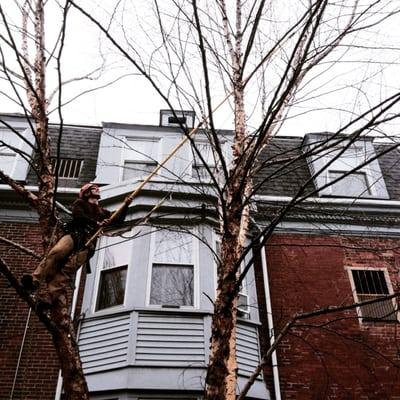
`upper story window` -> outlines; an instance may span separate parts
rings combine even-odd
[[[146,176],[152,172],[156,167],[157,165],[159,141],[150,139],[149,140],[137,139],[127,139],[124,157],[123,180],[131,179]]]
[[[320,134],[310,134],[305,137],[304,143],[307,150],[315,150],[315,153],[308,157],[308,162],[311,172],[314,177],[314,182],[321,196],[330,196],[360,198],[378,198],[385,199],[389,198],[378,160],[374,159],[376,155],[372,142],[364,140],[360,140],[350,146],[346,140],[335,148],[327,148],[329,136]],[[318,149],[321,144],[321,151]]]
[[[368,160],[368,156],[364,147],[354,146],[343,151],[343,153],[339,155],[340,150],[333,151],[331,155],[334,160],[328,167],[328,182],[334,182],[330,187],[332,195],[340,196],[357,197],[372,196],[375,192],[373,177],[368,164],[350,173],[349,172],[361,165]]]
[[[354,293],[357,302],[361,302],[378,298],[390,294],[392,291],[389,285],[389,279],[384,270],[364,269],[351,269],[351,276]],[[397,321],[397,307],[395,298],[384,301],[366,305],[359,308],[359,314],[363,319],[368,320]]]
[[[101,268],[98,280],[98,291],[96,305],[96,311],[124,304],[127,273],[131,250],[131,241],[126,241],[117,236],[115,237],[104,237],[102,241],[103,248],[100,252],[99,261]]]
[[[79,178],[80,173],[82,169],[83,164],[83,160],[79,159],[65,158],[61,158],[57,160],[53,160],[54,167],[54,172],[58,169],[58,176],[61,178],[71,179],[75,179]]]
[[[28,160],[32,157],[33,151],[33,147],[28,143],[35,143],[33,135],[31,131],[27,126],[25,119],[22,121],[9,121],[10,125],[14,126],[16,130],[23,136],[25,140],[19,137],[17,133],[0,125],[0,168],[5,174],[18,181],[25,181],[28,173],[29,165]]]
[[[192,149],[193,156],[192,171],[192,177],[199,180],[204,181],[211,181],[211,177],[209,172],[195,150]],[[212,147],[210,143],[202,142],[195,142],[196,147],[202,156],[204,160],[213,175],[216,171],[216,166],[215,159]]]
[[[12,175],[15,163],[16,154],[9,146],[16,148],[18,147],[20,140],[14,133],[7,130],[0,130],[0,167],[3,172],[8,175]]]
[[[151,265],[151,272],[149,304],[165,307],[191,307],[195,306],[195,279],[194,246],[194,239],[191,233],[163,229],[153,233],[152,238],[153,242],[153,246]]]

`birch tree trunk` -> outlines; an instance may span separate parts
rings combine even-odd
[[[0,171],[0,179],[9,185],[37,211],[42,237],[44,255],[58,238],[60,233],[53,205],[55,192],[55,177],[52,170],[48,121],[48,103],[46,91],[46,60],[45,37],[45,0],[26,0],[21,8],[22,16],[21,34],[22,40],[21,51],[15,41],[4,11],[0,4],[0,13],[9,36],[9,42],[13,44],[13,49],[22,72],[29,109],[27,113],[32,119],[32,128],[36,143],[37,157],[34,168],[38,178],[38,189],[37,194],[31,192],[18,182]],[[67,299],[61,296],[53,305],[50,311],[50,317],[45,313],[37,309],[35,298],[26,293],[12,273],[4,263],[0,263],[0,269],[17,292],[34,310],[52,336],[55,350],[58,356],[64,382],[65,400],[85,400],[89,399],[88,389],[83,372],[73,323],[69,315]],[[34,41],[34,60],[31,64],[28,43],[29,39]],[[28,32],[31,25],[34,32]]]
[[[240,267],[238,263],[243,251],[248,225],[248,206],[242,204],[246,193],[250,192],[250,181],[245,167],[247,159],[246,154],[246,121],[244,91],[244,83],[242,77],[242,55],[241,0],[236,0],[236,32],[234,36],[234,46],[228,28],[225,1],[220,1],[223,17],[226,43],[230,53],[233,67],[232,82],[234,102],[235,132],[233,147],[233,165],[230,171],[226,193],[226,226],[222,227],[220,262],[217,273],[218,277],[217,292],[212,323],[210,358],[206,382],[207,386],[207,399],[232,400],[236,399],[237,379],[236,340],[237,306],[239,289],[238,280],[240,273]]]

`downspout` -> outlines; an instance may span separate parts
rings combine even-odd
[[[14,395],[14,392],[18,375],[21,360],[26,338],[28,328],[32,309],[30,307],[28,313],[23,336],[17,363],[17,365],[14,376],[13,383],[10,396],[10,400],[12,400]]]
[[[71,307],[71,319],[73,320],[75,313],[77,305],[79,290],[81,279],[83,267],[80,267],[77,272],[76,274],[75,281],[75,285],[73,293],[73,297]],[[59,373],[57,383],[56,391],[54,400],[60,400],[61,398],[63,384],[63,380],[61,372],[59,369]],[[77,336],[77,341],[78,339],[78,334]]]
[[[275,338],[273,322],[272,310],[270,290],[267,263],[265,249],[265,247],[261,247],[261,258],[264,286],[266,304],[267,318],[269,331],[270,347],[275,343]],[[271,357],[272,368],[274,385],[275,399],[277,400],[281,400],[281,395],[279,375],[278,363],[276,350],[272,352]]]

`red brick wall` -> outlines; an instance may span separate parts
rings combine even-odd
[[[399,326],[393,323],[377,322],[359,323],[354,309],[345,312],[304,321],[287,336],[278,348],[278,359],[283,399],[400,399],[400,355]],[[399,259],[396,241],[386,239],[382,240],[348,237],[293,235],[274,235],[267,245],[267,259],[270,278],[275,333],[296,313],[306,312],[331,305],[353,304],[353,298],[348,273],[345,267],[369,267],[388,268],[394,290],[399,286]],[[263,336],[266,336],[266,313],[262,307]],[[261,278],[258,273],[258,285],[261,290]],[[271,371],[267,368],[266,373],[270,375]]]
[[[51,337],[43,327],[33,312],[32,312],[19,367],[13,399],[46,400],[53,400],[55,392],[58,374],[58,361],[52,345]],[[29,309],[26,304],[19,300],[13,289],[8,287],[7,282],[0,273],[0,399],[10,399],[11,392]],[[0,235],[25,246],[41,254],[40,236],[37,226],[19,223],[11,224],[0,223]],[[18,278],[25,272],[33,270],[37,261],[0,241],[0,254]]]

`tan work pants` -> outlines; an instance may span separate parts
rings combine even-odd
[[[54,245],[46,257],[41,262],[32,274],[34,280],[41,282],[46,281],[51,300],[53,301],[61,295],[66,296],[66,289],[74,274],[80,266],[86,262],[88,253],[88,249],[82,249],[75,254],[66,262],[68,258],[72,253],[74,249],[74,242],[71,235],[65,235]]]

